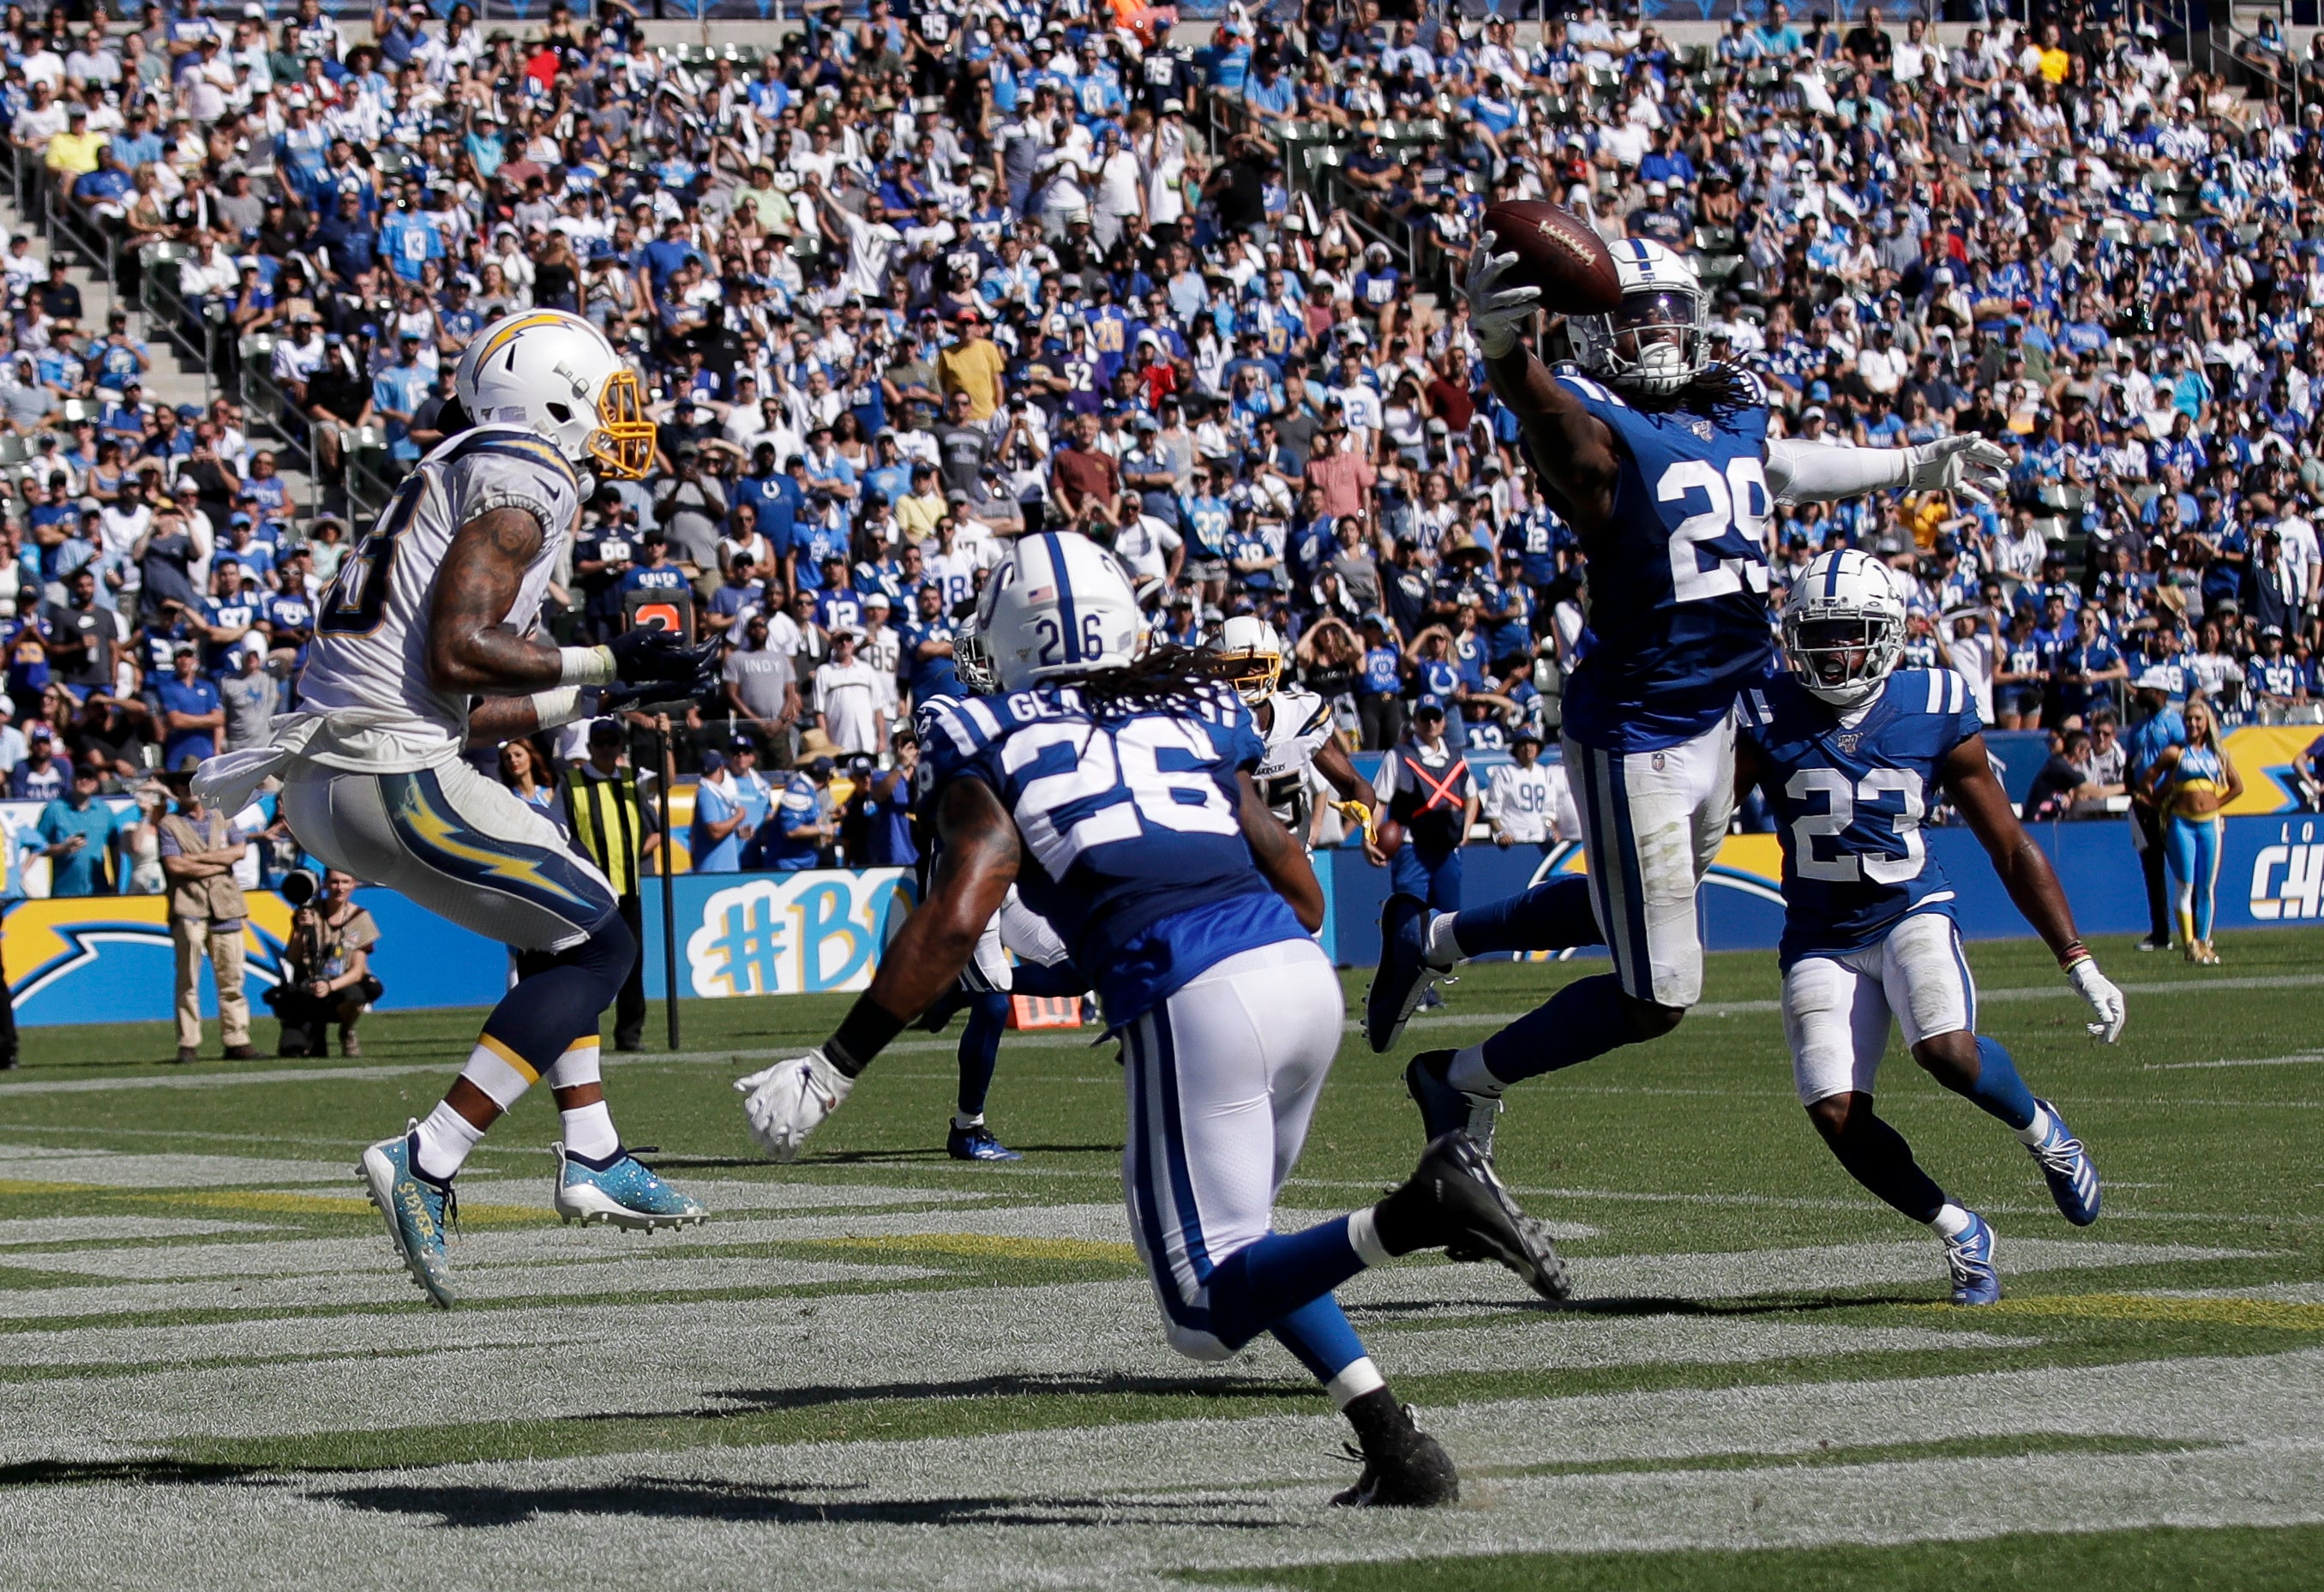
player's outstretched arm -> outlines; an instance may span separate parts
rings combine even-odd
[[[1505,278],[1518,258],[1514,253],[1494,254],[1498,238],[1489,233],[1471,255],[1461,290],[1471,308],[1471,321],[1494,391],[1519,419],[1537,472],[1558,501],[1555,506],[1581,537],[1592,538],[1609,520],[1620,468],[1612,432],[1553,377],[1519,335],[1536,308],[1539,288],[1510,284]]]
[[[1785,504],[1840,501],[1882,490],[1955,491],[1987,502],[2006,494],[2010,460],[2006,451],[1976,436],[1955,436],[1903,449],[1834,447],[1788,439],[1769,439],[1766,444],[1765,472],[1771,495]]]
[[[1247,770],[1238,776],[1240,789],[1240,823],[1257,867],[1274,889],[1291,906],[1301,925],[1312,934],[1321,928],[1325,912],[1323,893],[1305,852],[1270,810]]]
[[[1016,827],[988,787],[963,778],[948,786],[939,800],[937,821],[944,851],[927,899],[918,904],[884,953],[877,975],[832,1035],[819,1046],[736,1081],[751,1136],[778,1161],[792,1161],[807,1136],[851,1093],[855,1079],[907,1024],[949,988],[968,963],[983,926],[999,908],[1019,870],[1020,854]]]
[[[2091,1008],[2095,1020],[2085,1025],[2093,1036],[2109,1044],[2118,1039],[2127,1018],[2123,996],[2103,975],[2077,934],[2065,893],[2047,859],[2025,832],[1993,770],[1982,735],[1976,735],[1955,748],[1941,768],[1946,792],[1986,850],[2014,904],[2041,935],[2076,989]]]

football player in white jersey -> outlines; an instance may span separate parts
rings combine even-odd
[[[1285,828],[1312,851],[1311,771],[1339,797],[1333,805],[1351,824],[1363,831],[1368,853],[1374,853],[1370,823],[1377,798],[1370,784],[1354,767],[1335,732],[1330,704],[1311,692],[1281,686],[1283,648],[1280,636],[1264,618],[1244,614],[1226,619],[1213,650],[1225,662],[1224,675],[1250,708],[1268,754],[1253,776],[1263,799]]]
[[[1270,1332],[1305,1364],[1354,1426],[1366,1467],[1344,1504],[1431,1505],[1458,1498],[1452,1462],[1397,1403],[1332,1293],[1363,1268],[1426,1247],[1500,1262],[1553,1298],[1565,1286],[1556,1256],[1465,1135],[1450,1132],[1429,1144],[1412,1179],[1375,1204],[1296,1232],[1271,1231],[1272,1201],[1296,1163],[1311,1113],[1340,1042],[1344,1008],[1336,974],[1311,935],[1323,917],[1323,895],[1305,856],[1268,810],[1250,775],[1267,753],[1241,702],[1215,677],[1216,659],[1182,649],[1143,649],[1144,621],[1120,566],[1088,538],[1069,532],[1031,534],[1016,540],[981,595],[980,614],[1003,688],[936,716],[928,749],[943,854],[929,894],[909,916],[867,991],[825,1044],[738,1082],[753,1136],[788,1160],[888,1043],[956,978],[1013,882],[1098,980],[1107,1020],[1122,1039],[1130,1118],[1123,1174],[1131,1229],[1174,1348],[1196,1359],[1219,1360]]]
[[[642,416],[635,378],[596,327],[574,316],[540,310],[504,317],[472,341],[456,372],[446,439],[402,483],[371,529],[353,545],[320,603],[298,713],[276,720],[271,746],[210,759],[199,779],[227,811],[268,775],[281,776],[281,810],[301,845],[330,866],[392,888],[452,922],[519,952],[521,977],[486,1019],[466,1065],[431,1115],[366,1150],[358,1169],[410,1273],[438,1308],[453,1303],[443,1239],[453,1177],[489,1125],[545,1076],[563,1116],[555,1207],[564,1218],[645,1228],[701,1220],[704,1210],[627,1155],[612,1125],[598,1077],[599,1015],[618,990],[636,950],[606,878],[568,849],[553,823],[461,760],[462,750],[554,728],[645,690],[673,697],[698,688],[708,658],[665,630],[632,630],[605,647],[560,649],[532,635],[543,594],[597,474],[641,478],[652,457],[654,426]]]

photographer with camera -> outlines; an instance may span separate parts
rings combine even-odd
[[[284,951],[285,979],[263,996],[281,1023],[279,1056],[327,1056],[327,1027],[337,1022],[342,1057],[362,1055],[356,1026],[362,1013],[383,993],[383,985],[370,971],[368,958],[381,936],[372,915],[351,899],[358,880],[345,871],[331,869],[318,881],[313,872],[301,869],[285,877],[281,891],[294,908],[291,933]]]

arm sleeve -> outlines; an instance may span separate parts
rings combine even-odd
[[[1771,496],[1783,502],[1831,502],[1905,485],[1909,471],[1909,450],[1834,447],[1772,437],[1766,444],[1765,471]]]
[[[530,513],[540,523],[545,537],[553,542],[577,524],[580,504],[578,484],[570,470],[549,463],[547,458],[496,450],[474,452],[455,461],[445,472],[442,488],[453,526],[463,526],[499,508],[516,508]]]

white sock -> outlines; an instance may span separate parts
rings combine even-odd
[[[956,1112],[952,1117],[951,1123],[954,1129],[960,1131],[968,1131],[984,1125],[986,1117],[981,1112],[970,1116]]]
[[[1351,1213],[1347,1219],[1347,1235],[1351,1247],[1368,1267],[1390,1264],[1396,1257],[1387,1251],[1378,1232],[1372,1207],[1364,1207]]]
[[[1958,1236],[1970,1226],[1971,1215],[1965,1209],[1948,1201],[1941,1209],[1936,1217],[1928,1223],[1931,1229],[1942,1238],[1950,1239]]]
[[[1350,1403],[1370,1393],[1385,1386],[1385,1380],[1370,1358],[1367,1356],[1352,1361],[1326,1385],[1325,1390],[1338,1409],[1344,1410]]]
[[[605,1162],[620,1149],[620,1138],[613,1124],[607,1104],[602,1100],[573,1109],[560,1109],[563,1137],[567,1153],[593,1162]]]
[[[439,1101],[428,1118],[421,1121],[417,1130],[418,1146],[414,1161],[417,1169],[437,1182],[448,1182],[459,1171],[470,1153],[480,1141],[485,1130],[472,1124],[445,1101]]]
[[[1485,1063],[1482,1046],[1480,1043],[1457,1051],[1446,1072],[1447,1081],[1455,1088],[1465,1092],[1499,1098],[1507,1085],[1489,1070]]]
[[[2030,1146],[2039,1146],[2049,1135],[2053,1120],[2050,1113],[2037,1102],[2033,1118],[2025,1127],[2015,1131],[2021,1143]]]
[[[1453,933],[1457,913],[1444,912],[1434,915],[1427,928],[1424,958],[1432,967],[1447,970],[1464,959]]]

